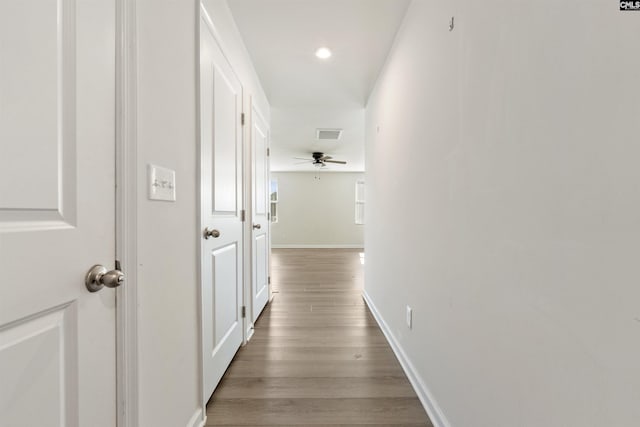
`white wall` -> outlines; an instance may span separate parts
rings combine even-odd
[[[196,82],[198,5],[196,1],[137,0],[138,50],[138,122],[139,198],[138,206],[139,316],[139,374],[140,426],[174,427],[186,425],[201,408],[199,336],[198,268],[197,249],[200,236],[197,221],[197,161]],[[268,118],[268,105],[250,64],[224,1],[209,1],[211,16],[223,41],[230,61],[243,82],[245,90],[245,110],[248,111],[248,98],[253,94]],[[177,201],[173,203],[148,201],[145,180],[147,163],[153,163],[176,170]]]
[[[185,426],[199,406],[199,372],[196,255],[196,148],[195,33],[196,2],[138,0],[138,157],[139,178],[138,230],[139,366],[139,398],[140,426]],[[146,168],[148,162],[176,169],[177,201],[173,203],[147,201]]]
[[[272,173],[272,179],[278,179],[278,223],[272,224],[272,246],[277,247],[295,247],[316,246],[339,247],[363,247],[363,225],[355,225],[355,182],[365,176],[361,173],[336,173],[322,171],[319,175],[312,172],[286,172]]]
[[[303,163],[293,158],[297,157],[310,158],[313,152],[322,152],[336,159],[347,161],[346,165],[333,165],[334,170],[354,172],[361,172],[365,170],[364,153],[365,129],[365,110],[362,106],[356,107],[346,107],[316,108],[298,107],[282,107],[272,108],[272,131],[271,170],[280,172],[285,171],[309,172],[309,164]],[[340,129],[344,130],[338,141],[324,140],[320,141],[316,139],[316,132],[317,128]]]
[[[452,427],[570,426],[634,426],[640,421],[640,272],[638,264],[640,233],[640,143],[640,58],[634,45],[640,38],[640,15],[618,11],[618,2],[544,0],[535,2],[414,0],[367,108],[366,292],[432,398]],[[414,307],[414,330],[405,327],[405,304]],[[455,31],[448,31],[448,21],[455,14]]]
[[[216,28],[223,49],[226,57],[232,65],[242,84],[244,93],[244,107],[245,113],[251,112],[248,106],[251,98],[265,118],[269,123],[270,119],[270,106],[259,79],[251,61],[249,54],[243,42],[242,37],[238,30],[228,5],[228,0],[202,0],[203,3]]]

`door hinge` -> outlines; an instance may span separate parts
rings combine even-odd
[[[246,306],[242,306],[242,311],[241,309],[242,314],[242,318],[245,318],[246,316]]]
[[[268,283],[270,286],[271,282],[271,278],[272,277],[268,276]]]
[[[267,220],[268,220],[272,219],[270,217],[270,213],[267,213]]]
[[[245,123],[245,113],[241,113],[241,125],[244,125]]]
[[[243,210],[245,209],[241,210],[241,222],[245,222],[245,210]]]
[[[270,156],[270,148],[267,148],[267,156]]]

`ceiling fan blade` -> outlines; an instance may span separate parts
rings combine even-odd
[[[311,162],[309,160],[304,160],[306,161],[295,162],[293,163],[294,165],[307,164]]]
[[[293,159],[300,160],[313,161],[313,159],[304,158],[298,157],[293,157]]]
[[[319,159],[321,160],[326,160],[333,159],[333,157],[329,156],[324,156]]]
[[[347,164],[347,162],[346,161],[332,160],[325,160],[325,162],[330,163],[343,164]]]

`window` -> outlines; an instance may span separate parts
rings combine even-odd
[[[270,180],[270,218],[272,223],[278,223],[278,183],[277,179]]]
[[[364,193],[365,189],[365,181],[361,180],[356,181],[355,194],[355,224],[364,225],[364,217],[365,197]]]

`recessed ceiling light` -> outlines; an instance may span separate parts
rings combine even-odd
[[[328,59],[330,56],[331,58],[332,53],[329,49],[325,47],[320,47],[315,53],[316,56],[321,59]]]

